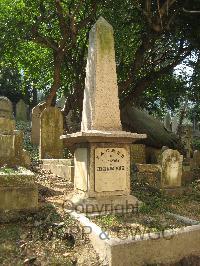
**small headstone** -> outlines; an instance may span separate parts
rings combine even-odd
[[[40,159],[59,159],[63,158],[63,142],[64,141],[60,140],[60,137],[63,133],[63,116],[61,112],[58,108],[54,107],[46,107],[41,114],[40,119],[40,144],[39,151]]]
[[[81,131],[96,130],[103,130],[107,131],[112,130],[121,130],[121,126],[119,104],[117,81],[115,57],[113,30],[112,26],[104,19],[101,17],[90,31],[89,42],[88,55],[86,71],[86,75],[84,95],[82,118]],[[106,97],[104,97],[104,93],[106,90]]]
[[[176,134],[178,129],[178,120],[177,116],[174,116],[172,119],[172,132]]]
[[[167,113],[164,119],[164,124],[165,128],[169,131],[171,131],[171,117],[169,113]]]
[[[200,151],[199,150],[195,150],[193,156],[193,162],[196,169],[200,168]]]
[[[13,119],[13,107],[11,102],[8,98],[4,97],[1,96],[0,99],[0,117],[11,119]]]
[[[41,112],[45,109],[46,103],[42,102],[43,103],[40,103],[32,109],[32,123],[31,140],[32,144],[39,145],[40,137],[40,118]]]
[[[23,121],[27,121],[28,119],[27,120],[28,112],[28,107],[22,99],[20,99],[16,105],[16,120]]]
[[[167,188],[181,187],[182,173],[182,168],[183,156],[176,150],[168,149],[164,151],[161,156],[161,162],[162,174],[161,181],[162,187]]]
[[[27,210],[29,214],[31,210],[37,210],[38,204],[38,188],[34,181],[35,178],[34,173],[24,168],[25,167],[30,166],[31,163],[29,155],[27,151],[23,149],[23,135],[22,131],[15,130],[15,122],[13,119],[12,104],[8,99],[4,97],[0,97],[0,209],[2,214],[1,216],[7,221],[11,218],[12,220],[16,213],[18,218],[21,212]]]
[[[23,141],[23,134],[20,130],[15,130],[15,122],[13,118],[12,105],[12,104],[8,99],[4,97],[0,97],[0,108],[1,106],[0,115],[0,166],[2,166],[6,164],[8,167],[18,165],[25,166],[24,158]]]

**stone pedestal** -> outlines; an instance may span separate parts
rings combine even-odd
[[[144,138],[147,136],[140,134],[135,134],[121,131],[113,132],[108,132],[93,131],[89,132],[80,132],[69,135],[62,136],[66,145],[71,145],[75,142],[74,165],[75,169],[74,176],[74,193],[68,197],[69,202],[69,207],[84,212],[98,212],[102,213],[107,211],[111,212],[117,210],[123,212],[127,212],[132,211],[139,205],[139,201],[134,196],[130,195],[130,144],[140,138]]]
[[[74,157],[75,174],[74,179],[74,194],[68,197],[68,201],[70,209],[77,209],[83,212],[98,212],[101,214],[108,211],[112,213],[117,210],[123,212],[133,211],[137,207],[139,203],[135,197],[130,195],[130,145],[139,139],[146,138],[146,135],[139,134],[122,131],[120,116],[115,56],[113,30],[112,26],[104,19],[100,17],[91,30],[89,36],[89,42],[84,95],[82,116],[81,131],[70,135],[61,136],[67,147],[73,146],[75,150]]]

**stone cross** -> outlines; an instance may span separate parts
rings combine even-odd
[[[89,41],[88,56],[86,70],[86,75],[84,96],[82,118],[81,131],[96,130],[103,130],[107,131],[114,130],[114,131],[121,130],[121,126],[119,104],[117,80],[116,69],[115,56],[113,32],[113,28],[104,18],[100,17],[97,22],[93,27],[90,32]]]

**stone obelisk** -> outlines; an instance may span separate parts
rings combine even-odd
[[[80,208],[83,212],[110,211],[118,209],[123,210],[128,206],[135,206],[138,202],[136,198],[130,194],[130,144],[141,138],[146,138],[146,134],[139,134],[122,131],[120,116],[115,56],[113,30],[112,26],[104,19],[100,17],[90,32],[85,84],[81,129],[81,132],[61,136],[66,146],[74,145],[75,152],[74,157],[75,174],[74,179],[74,190],[73,195],[69,196],[70,200],[74,203],[73,207]]]
[[[87,64],[86,71],[86,75],[84,96],[82,118],[81,131],[96,130],[101,130],[105,131],[114,130],[121,130],[121,126],[119,104],[117,81],[115,57],[114,45],[113,30],[112,26],[104,19],[101,16],[90,32]]]

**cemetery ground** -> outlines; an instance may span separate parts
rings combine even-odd
[[[9,222],[4,215],[4,220],[0,225],[0,264],[5,265],[102,265],[90,242],[87,234],[81,226],[66,213],[65,208],[65,195],[73,190],[73,185],[66,181],[46,171],[42,171],[39,167],[38,154],[38,150],[30,144],[30,127],[29,123],[18,123],[17,128],[23,130],[25,134],[24,141],[25,148],[31,153],[32,159],[32,169],[37,175],[37,182],[39,186],[39,210],[35,213],[27,215],[20,213],[18,217]],[[188,217],[193,220],[200,221],[200,211],[199,207],[200,199],[200,179],[187,186],[183,195],[177,196],[172,196],[166,195],[161,191],[148,185],[147,183],[139,183],[132,173],[131,186],[133,195],[143,202],[140,208],[134,213],[123,215],[113,214],[90,218],[90,219],[108,233],[107,237],[112,236],[124,239],[131,234],[143,234],[149,232],[155,232],[187,226],[185,221],[178,220],[171,216],[167,215],[168,212]],[[15,171],[15,169],[4,168],[4,171]]]

